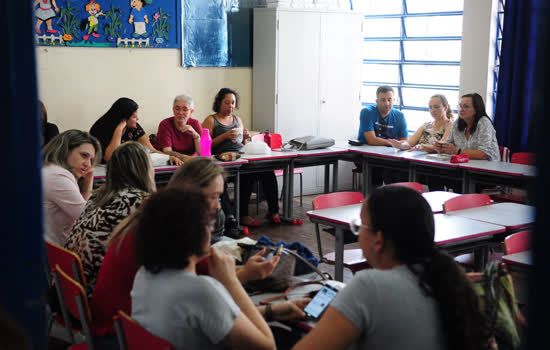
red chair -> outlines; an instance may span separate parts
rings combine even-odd
[[[530,239],[531,231],[527,230],[526,231],[522,231],[510,235],[505,238],[504,243],[506,254],[512,254],[522,252],[530,249]]]
[[[363,194],[358,192],[333,192],[335,193],[324,194],[313,199],[313,210],[325,209],[361,203],[364,199]],[[367,261],[364,257],[361,249],[349,249],[344,251],[344,259],[343,263],[345,267],[349,269],[354,273],[360,270],[370,267]],[[320,260],[321,262],[333,265],[335,264],[335,252],[323,255],[320,234],[319,225],[317,222],[315,225],[318,249]],[[348,235],[353,235],[350,231]],[[334,232],[326,231],[332,234]]]
[[[517,152],[512,155],[511,159],[511,163],[521,164],[528,165],[536,165],[535,154],[536,153],[528,152]]]
[[[413,189],[417,191],[422,194],[423,192],[423,188],[422,184],[414,182],[400,182],[396,183],[392,183],[385,186],[397,186],[408,187]]]
[[[117,315],[113,317],[118,340],[121,350],[140,350],[144,349],[153,350],[173,350],[174,348],[169,342],[154,335],[147,330],[125,313],[123,311],[119,311]]]
[[[57,264],[52,272],[56,287],[63,317],[64,323],[67,329],[71,330],[73,319],[78,320],[82,328],[82,332],[85,338],[85,342],[80,344],[76,344],[70,347],[69,350],[73,350],[84,349],[93,350],[94,346],[92,336],[92,319],[87,297],[83,286],[72,278],[60,268]],[[75,338],[71,331],[70,337],[71,343],[75,343]]]
[[[493,202],[490,197],[486,194],[466,194],[449,199],[443,203],[443,208],[445,213],[460,210],[489,205],[491,205]]]

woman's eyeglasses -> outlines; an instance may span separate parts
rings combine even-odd
[[[370,226],[363,224],[359,218],[354,218],[350,223],[350,230],[354,235],[358,236],[361,229],[361,228],[365,228],[367,230],[373,230],[374,228]]]

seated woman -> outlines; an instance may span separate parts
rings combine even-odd
[[[175,189],[169,189],[153,195],[145,204],[136,233],[136,255],[138,263],[143,266],[137,272],[131,293],[132,301],[132,317],[150,332],[168,341],[177,349],[223,349],[227,347],[239,349],[275,349],[275,341],[268,325],[252,302],[239,281],[235,272],[235,263],[233,258],[210,247],[210,234],[212,217],[207,199],[199,192],[187,192]],[[198,262],[210,254],[209,269],[212,277],[196,275],[196,266]]]
[[[430,97],[429,106],[430,113],[434,120],[430,122],[427,122],[420,126],[413,135],[406,140],[388,139],[389,143],[395,148],[401,149],[418,150],[429,152],[435,152],[434,145],[437,141],[444,140],[448,135],[452,127],[453,117],[453,113],[446,97],[441,94],[437,94]]]
[[[45,239],[60,246],[64,246],[70,234],[72,226],[83,210],[87,201],[91,195],[93,183],[93,176],[94,168],[101,157],[101,147],[97,139],[86,132],[77,130],[67,130],[53,138],[45,147],[43,151],[43,165],[42,170],[43,192],[44,221]]]
[[[496,133],[491,120],[487,115],[482,97],[476,93],[462,95],[460,100],[459,109],[459,119],[454,123],[450,133],[444,142],[439,142],[435,144],[435,150],[440,153],[453,154],[468,154],[470,159],[478,159],[496,161],[500,159],[498,144],[496,137]]]
[[[98,326],[96,330],[99,334],[114,333],[112,318],[119,309],[131,314],[131,306],[130,293],[138,267],[134,253],[135,230],[141,215],[140,209],[119,224],[109,239],[107,252],[101,266],[91,301],[91,307],[94,323]],[[201,157],[193,157],[174,173],[166,188],[199,188],[209,204],[209,212],[217,217],[213,229],[220,235],[223,231],[223,219],[220,226],[219,216],[214,213],[219,213],[220,209],[219,199],[224,187],[224,170],[215,163],[211,158]],[[251,280],[262,279],[270,275],[279,261],[279,256],[266,261],[263,256],[264,252],[260,252],[255,256],[251,257],[244,266],[236,266],[236,273],[239,281],[244,282]],[[273,317],[278,320],[302,318],[305,314],[301,311],[308,301],[304,299],[274,304],[272,308]],[[265,306],[258,309],[265,315]],[[216,238],[211,234],[211,242]]]
[[[76,222],[73,227],[65,248],[74,252],[81,257],[85,276],[87,282],[86,289],[87,295],[91,297],[102,262],[107,250],[106,244],[114,229],[122,220],[132,214],[149,194],[155,190],[154,174],[149,154],[144,146],[136,142],[126,142],[115,150],[107,164],[107,173],[106,182],[91,197],[85,209]]]
[[[237,92],[228,88],[222,88],[217,94],[214,100],[213,109],[216,113],[207,117],[203,122],[202,127],[209,129],[212,137],[212,154],[217,154],[225,152],[238,151],[249,141],[250,135],[239,117],[233,114],[234,110],[239,107],[239,96]],[[239,200],[241,204],[239,208],[240,216],[240,223],[245,226],[260,226],[259,221],[252,218],[248,213],[248,206],[252,191],[253,186],[259,179],[268,204],[268,212],[267,216],[273,223],[281,223],[279,216],[278,188],[276,178],[273,171],[268,171],[264,172],[251,174],[242,174],[240,177],[240,189]],[[228,214],[232,214],[233,210],[227,205],[228,197],[225,195],[223,199],[225,203],[224,211]],[[239,128],[242,128],[242,141],[240,138],[240,133]]]
[[[433,214],[427,201],[417,192],[409,188],[397,186],[387,186],[375,189],[362,206],[360,219],[352,225],[352,231],[359,234],[359,244],[365,256],[373,268],[358,272],[344,289],[340,291],[313,330],[298,343],[295,349],[342,349],[351,348],[375,350],[380,349],[484,349],[488,347],[488,333],[485,318],[481,312],[478,297],[464,272],[449,255],[434,246],[434,223]]]
[[[202,127],[198,120],[191,118],[191,116],[194,111],[194,103],[190,96],[183,95],[179,95],[175,97],[173,104],[173,110],[174,116],[164,119],[159,125],[156,140],[156,145],[162,152],[176,157],[183,161],[195,154],[200,154],[201,150],[200,137],[202,133]]]
[[[150,152],[157,153],[162,153],[154,148],[142,127],[137,123],[138,119],[138,104],[134,101],[128,98],[123,97],[118,99],[104,115],[94,123],[89,132],[99,139],[103,152],[103,162],[108,161],[116,148],[126,141],[136,141],[144,145]],[[181,165],[182,161],[176,157],[170,156],[169,160],[170,164]]]
[[[59,134],[59,130],[57,126],[53,123],[49,123],[47,117],[47,111],[43,102],[39,100],[40,107],[40,111],[42,123],[42,145],[45,146],[51,139]]]

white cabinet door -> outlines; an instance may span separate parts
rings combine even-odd
[[[281,134],[284,142],[297,137],[318,134],[319,110],[319,63],[320,49],[319,44],[320,22],[320,12],[303,12],[279,11],[277,51],[277,116],[275,122],[275,131]]]

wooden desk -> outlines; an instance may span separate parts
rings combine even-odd
[[[469,249],[477,249],[474,251],[477,266],[482,266],[487,260],[487,242],[491,240],[494,235],[505,232],[505,228],[499,225],[475,220],[459,216],[451,216],[444,214],[434,214],[435,230],[435,236],[434,241],[437,246],[450,251],[461,251]],[[308,211],[307,214],[312,222],[331,226],[335,228],[335,280],[339,281],[343,281],[343,255],[344,249],[343,234],[343,230],[349,229],[349,223],[354,219],[360,217],[361,204],[350,205],[333,208]]]
[[[497,203],[491,205],[450,212],[446,215],[453,216],[458,216],[489,223],[497,224],[505,227],[508,233],[515,231],[522,230],[527,228],[535,223],[535,207],[516,203]]]

